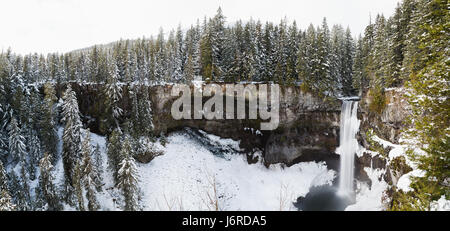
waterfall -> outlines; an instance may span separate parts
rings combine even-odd
[[[336,151],[340,156],[340,174],[339,191],[347,195],[353,195],[354,189],[353,190],[354,172],[354,157],[359,148],[358,142],[356,138],[356,135],[359,130],[360,122],[357,117],[358,101],[350,101],[344,100],[342,106],[340,122],[340,145]]]

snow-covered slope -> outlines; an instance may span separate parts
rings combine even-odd
[[[157,157],[148,164],[137,163],[139,177],[140,199],[140,205],[143,210],[286,210],[296,210],[292,203],[300,196],[304,196],[308,193],[311,186],[331,184],[336,175],[334,171],[328,170],[324,163],[305,162],[286,167],[280,164],[272,165],[267,169],[261,162],[254,164],[248,164],[246,156],[239,153],[239,142],[229,139],[225,139],[200,131],[196,137],[194,133],[187,131],[181,131],[172,134],[166,138],[168,142],[164,148],[158,141],[155,145],[164,151],[164,155]],[[123,199],[121,191],[114,186],[112,172],[108,169],[105,137],[91,133],[91,143],[93,147],[99,145],[101,154],[103,186],[97,197],[102,210],[122,210],[122,203]],[[371,189],[364,183],[357,182],[356,204],[348,206],[345,210],[383,210],[382,197],[388,185],[380,177],[382,170],[365,169],[372,181]],[[62,161],[60,157],[54,168],[55,184],[62,187],[64,182],[64,174]],[[65,210],[74,210],[70,206],[65,205]],[[61,127],[57,133],[62,136],[63,131]],[[227,150],[218,154],[218,150]],[[59,151],[63,148],[60,142]]]
[[[140,196],[140,204],[143,210],[213,210],[217,209],[224,210],[295,210],[292,204],[298,196],[305,196],[311,186],[316,185],[330,184],[336,175],[334,171],[328,170],[324,164],[311,162],[298,164],[284,168],[280,165],[271,165],[268,169],[260,162],[248,165],[245,155],[237,153],[227,153],[223,155],[215,155],[201,142],[185,132],[177,132],[169,136],[166,147],[157,144],[166,154],[157,157],[148,164],[138,164]],[[107,167],[106,143],[105,138],[91,133],[92,146],[100,145],[102,164],[103,190],[96,195],[102,210],[121,210],[122,195],[114,185],[111,171]],[[238,147],[238,142],[203,133],[207,139],[219,145]],[[63,166],[61,157],[54,168],[55,183],[62,188],[64,181]],[[72,210],[71,206],[65,205],[65,210]],[[61,137],[63,130],[59,129],[58,133]],[[215,198],[217,198],[217,208],[215,205]]]
[[[165,154],[154,159],[150,164],[138,164],[140,176],[140,187],[143,192],[142,204],[145,210],[215,210],[216,206],[210,203],[209,197],[218,198],[218,209],[223,210],[283,210],[294,209],[292,202],[299,196],[304,196],[312,185],[330,184],[336,173],[329,171],[324,164],[311,163],[300,163],[285,169],[280,165],[272,165],[269,169],[260,163],[249,165],[243,154],[227,154],[223,157],[216,156],[185,133],[180,132],[172,135],[168,138],[169,144],[164,148]],[[227,144],[231,140],[226,140]],[[214,194],[214,184],[216,189]]]

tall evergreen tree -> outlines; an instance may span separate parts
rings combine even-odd
[[[109,110],[109,112],[113,119],[117,128],[119,128],[118,118],[122,115],[123,111],[119,106],[119,101],[121,100],[122,96],[122,87],[119,82],[119,70],[117,65],[115,64],[111,64],[110,74],[109,74],[106,86],[105,87],[105,91],[107,98],[107,107]]]
[[[418,52],[426,55],[422,57],[424,65],[417,72],[413,71],[410,76],[407,85],[410,91],[409,98],[409,102],[412,107],[411,121],[413,128],[408,132],[411,136],[416,138],[421,149],[426,153],[425,155],[412,152],[411,156],[417,162],[417,167],[425,172],[425,176],[414,178],[411,185],[414,190],[414,194],[410,201],[413,206],[402,207],[400,204],[398,208],[404,208],[416,210],[430,209],[430,201],[437,200],[444,195],[448,200],[450,196],[450,189],[448,185],[448,178],[450,175],[449,157],[450,159],[450,138],[448,134],[450,123],[450,106],[449,102],[450,94],[450,90],[449,86],[450,78],[448,70],[450,52],[448,48],[448,35],[450,32],[450,14],[448,10],[448,2],[440,0],[428,0],[419,5],[419,17],[421,17],[424,23],[420,27],[423,32],[419,38]],[[411,202],[417,198],[417,203]]]
[[[68,196],[70,197],[74,186],[73,182],[74,176],[75,171],[76,171],[75,167],[80,157],[79,155],[81,146],[81,130],[82,126],[78,104],[75,92],[72,89],[69,83],[63,97],[63,101],[62,110],[63,119],[62,119],[65,124],[63,136],[63,149],[62,153],[66,183],[67,191]]]
[[[99,205],[96,196],[96,170],[94,167],[91,156],[92,154],[92,150],[90,142],[90,133],[88,129],[85,134],[81,149],[82,156],[81,165],[81,184],[83,185],[86,192],[86,197],[88,201],[88,207],[89,211],[94,211],[99,209]]]
[[[138,185],[137,187],[138,179],[138,175],[136,167],[135,162],[132,156],[133,152],[131,143],[130,138],[126,136],[123,143],[120,153],[122,160],[120,163],[118,173],[118,187],[122,189],[125,200],[124,210],[132,211],[138,209]]]
[[[48,210],[53,211],[60,210],[61,208],[58,195],[54,184],[53,185],[54,177],[52,173],[54,167],[52,164],[52,157],[49,153],[45,153],[39,163],[40,170],[39,183],[41,190],[46,202],[48,203]]]
[[[14,116],[11,120],[9,130],[9,151],[13,160],[16,161],[24,161],[25,159],[26,152],[25,139],[21,132],[21,130],[15,117],[14,119]]]

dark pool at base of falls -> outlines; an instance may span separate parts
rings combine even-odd
[[[354,195],[343,195],[339,193],[337,188],[332,186],[325,186],[311,187],[309,193],[304,197],[298,197],[296,202],[294,204],[295,207],[302,211],[344,211],[347,206],[355,203]]]

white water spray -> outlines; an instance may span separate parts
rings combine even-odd
[[[340,156],[340,173],[339,192],[345,195],[350,196],[354,194],[353,184],[354,178],[354,157],[359,148],[358,140],[357,142],[356,135],[359,130],[360,122],[357,117],[358,101],[343,101],[341,112],[340,131],[340,145],[336,151]]]

